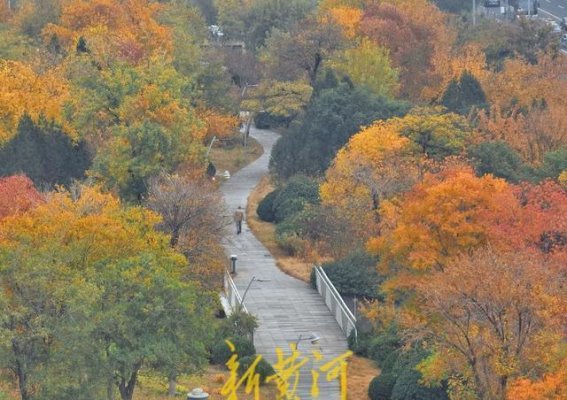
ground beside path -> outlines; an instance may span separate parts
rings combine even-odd
[[[254,342],[258,353],[263,355],[272,364],[277,361],[275,348],[280,348],[289,354],[289,344],[296,342],[300,335],[309,336],[312,332],[320,336],[320,341],[314,346],[308,341],[301,341],[298,349],[306,356],[312,356],[312,351],[320,351],[327,362],[347,351],[347,344],[344,335],[320,296],[308,284],[285,274],[279,270],[271,254],[254,236],[244,222],[242,235],[236,235],[236,230],[232,229],[225,243],[226,253],[238,255],[236,267],[237,273],[233,278],[242,296],[253,275],[259,279],[269,279],[269,282],[253,282],[244,301],[247,310],[258,317],[259,327],[255,334]],[[271,149],[278,137],[274,132],[252,129],[251,134],[264,148],[264,154],[257,160],[241,170],[222,185],[221,189],[231,214],[239,206],[245,208],[248,196],[252,190],[267,172]],[[301,369],[301,379],[296,393],[302,400],[311,399],[310,391],[312,379],[311,369],[319,366],[310,363]],[[319,380],[319,399],[326,400],[339,399],[339,387],[336,381],[327,382],[326,374],[321,373]]]

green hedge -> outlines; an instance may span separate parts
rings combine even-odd
[[[258,205],[256,212],[258,216],[262,221],[269,222],[275,222],[275,214],[273,205],[275,198],[279,195],[279,190],[274,190],[266,195],[260,202]]]
[[[393,388],[396,382],[396,378],[390,373],[382,373],[382,374],[374,378],[370,383],[368,390],[368,395],[371,400],[390,400]]]
[[[376,267],[378,262],[377,258],[368,254],[363,250],[356,250],[348,255],[344,258],[338,261],[323,264],[324,271],[332,282],[338,292],[344,295],[350,295],[374,299],[382,299],[377,289],[384,279],[379,275]]]
[[[260,377],[260,384],[264,384],[267,377],[276,374],[273,368],[263,357],[256,366],[255,371]],[[257,355],[248,356],[239,358],[239,367],[238,372],[241,377],[249,368],[256,359]]]
[[[225,340],[219,340],[213,347],[211,353],[211,363],[218,365],[225,365],[233,354]],[[245,338],[239,337],[233,337],[228,339],[235,347],[235,351],[239,359],[256,354],[256,351],[253,343],[249,340]]]
[[[320,204],[319,190],[319,186],[317,182],[304,176],[294,176],[281,188],[273,200],[274,221],[278,223],[304,210],[306,204]]]

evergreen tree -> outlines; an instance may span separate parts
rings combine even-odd
[[[323,89],[317,97],[309,104],[302,122],[293,127],[291,131],[280,139],[274,147],[270,164],[270,168],[278,178],[287,179],[296,174],[315,176],[322,174],[328,167],[339,149],[347,143],[351,136],[358,132],[361,126],[367,125],[377,120],[404,115],[408,108],[406,103],[375,95],[364,89],[352,87],[346,83],[341,83],[335,88]],[[325,78],[326,83],[333,84],[333,80],[330,76]]]
[[[39,187],[51,187],[58,184],[69,185],[73,180],[83,178],[86,169],[90,166],[91,158],[83,141],[75,143],[54,123],[41,118],[37,125],[29,115],[24,115],[20,120],[16,134],[0,151],[0,176],[7,176],[21,173],[26,175]]]
[[[441,100],[441,104],[446,107],[449,111],[465,115],[467,115],[473,107],[482,108],[486,106],[486,97],[479,82],[472,74],[467,71],[464,71],[457,82],[456,78],[451,81],[444,93]]]

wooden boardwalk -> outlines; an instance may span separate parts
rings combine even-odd
[[[318,363],[309,363],[301,369],[300,380],[296,394],[302,400],[315,398],[310,393],[312,379],[311,370],[316,369],[323,363],[343,354],[347,349],[347,343],[343,333],[317,292],[307,284],[289,276],[280,271],[270,253],[255,237],[244,222],[242,235],[237,235],[232,226],[225,244],[227,255],[234,254],[238,256],[236,267],[237,273],[233,278],[242,296],[253,276],[259,279],[269,279],[269,282],[253,282],[244,301],[248,311],[257,316],[259,321],[259,327],[255,334],[254,342],[258,353],[263,355],[273,365],[277,360],[275,349],[279,348],[289,355],[289,345],[296,342],[300,335],[309,336],[312,332],[321,338],[315,346],[308,341],[300,341],[299,348],[303,355],[313,360],[312,351],[320,351],[325,359]],[[265,152],[258,160],[241,170],[221,186],[228,208],[231,213],[239,206],[245,207],[249,194],[267,172],[271,149],[278,137],[274,132],[252,129],[250,134],[261,143]],[[327,381],[325,372],[320,374],[318,399],[329,400],[340,399],[338,381]]]

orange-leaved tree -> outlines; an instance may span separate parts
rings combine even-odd
[[[66,2],[62,10],[59,24],[48,24],[42,32],[47,43],[54,37],[68,50],[91,53],[100,66],[104,67],[120,60],[136,64],[153,55],[163,55],[171,53],[173,46],[172,33],[169,28],[160,24],[157,19],[158,13],[165,7],[161,4],[144,0],[96,0],[90,1],[79,0]]]
[[[445,15],[429,2],[421,0],[389,1],[369,4],[365,9],[359,25],[360,34],[368,37],[378,45],[388,49],[394,65],[399,69],[401,88],[400,92],[403,96],[413,99],[422,98],[424,88],[435,86],[440,88],[434,91],[443,90],[442,86],[445,79],[436,68],[434,60],[449,57],[451,46],[454,41],[454,34],[448,27],[445,21]]]
[[[368,240],[369,250],[380,254],[382,264],[397,268],[401,267],[413,270],[442,270],[453,257],[487,243],[489,238],[483,214],[488,210],[500,209],[502,197],[508,198],[511,203],[514,199],[510,186],[505,181],[488,175],[477,177],[469,166],[447,166],[440,173],[427,173],[422,181],[414,186],[412,190],[401,197],[383,203],[380,210],[382,221],[381,235]]]
[[[567,142],[567,116],[565,112],[567,101],[564,94],[567,89],[567,61],[562,57],[554,58],[548,55],[541,55],[535,65],[521,59],[510,59],[505,62],[501,72],[494,72],[480,77],[488,99],[492,106],[491,110],[480,118],[480,129],[492,138],[506,141],[521,154],[526,161],[538,165],[546,152],[557,150]]]
[[[25,176],[16,176],[0,178],[0,219],[7,217],[7,216],[24,212],[34,207],[44,201],[43,197],[35,188],[32,181]]]
[[[567,305],[565,294],[565,264],[547,261],[530,251],[499,252],[489,246],[462,255],[446,264],[443,271],[436,271],[417,280],[414,286],[417,306],[412,318],[404,319],[408,332],[429,342],[434,350],[435,356],[425,360],[420,368],[426,380],[438,381],[440,376],[455,378],[480,399],[505,400],[509,384],[513,379],[530,375],[537,376],[549,370],[553,372],[562,356],[561,351]],[[513,390],[520,393],[520,388],[516,385]],[[530,399],[552,398],[535,396]],[[452,393],[459,399],[459,393]],[[448,385],[454,390],[456,385]]]

